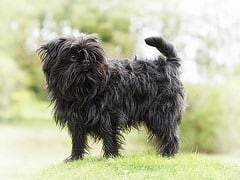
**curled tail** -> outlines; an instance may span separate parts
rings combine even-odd
[[[161,37],[150,37],[145,39],[146,44],[150,45],[151,46],[156,47],[167,59],[167,61],[170,61],[176,63],[179,67],[180,63],[179,65],[180,57],[179,59],[177,53],[176,49],[173,44]]]

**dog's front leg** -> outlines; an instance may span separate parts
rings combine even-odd
[[[122,137],[116,125],[113,125],[109,119],[105,118],[104,122],[103,120],[102,122],[100,130],[101,134],[101,138],[103,139],[103,148],[104,154],[103,156],[107,158],[111,157],[115,157],[120,155],[119,153],[119,149],[121,149],[121,143],[122,145],[121,137]]]
[[[103,145],[104,155],[102,155],[106,158],[115,157],[119,156],[119,150],[121,147],[121,143],[120,145],[119,139],[115,133],[115,132],[112,133],[106,132],[102,134],[103,141]]]
[[[72,161],[80,159],[82,159],[86,149],[87,149],[87,136],[86,132],[85,132],[83,127],[78,124],[73,124],[73,125],[69,123],[68,126],[69,132],[71,136],[72,140],[72,150],[71,154],[67,159],[66,157],[65,162]]]

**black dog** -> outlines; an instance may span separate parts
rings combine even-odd
[[[149,45],[157,48],[162,54],[156,59],[151,61],[147,60],[141,60],[136,58],[132,61],[126,60],[112,60],[108,61],[99,38],[95,35],[87,35],[83,34],[78,37],[60,37],[40,47],[38,51],[43,63],[43,71],[45,75],[47,83],[47,88],[54,106],[55,111],[54,116],[57,123],[62,127],[67,126],[72,138],[72,152],[67,161],[82,158],[87,149],[87,135],[91,135],[97,140],[102,139],[103,143],[104,157],[111,157],[118,156],[123,141],[122,131],[127,129],[136,128],[140,125],[145,125],[150,135],[156,137],[157,143],[157,150],[164,156],[171,156],[178,152],[179,146],[179,131],[178,126],[180,122],[185,103],[184,89],[179,77],[178,67],[180,66],[178,57],[175,49],[172,44],[160,37],[151,37],[144,40]]]

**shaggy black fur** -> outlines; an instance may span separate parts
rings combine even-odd
[[[54,116],[57,123],[62,127],[67,126],[72,138],[72,152],[67,161],[82,158],[87,149],[87,135],[91,135],[97,140],[102,139],[103,143],[104,157],[113,157],[119,155],[119,150],[123,142],[122,131],[127,129],[136,128],[140,125],[145,125],[150,135],[155,136],[157,141],[157,150],[164,156],[170,156],[176,154],[179,148],[179,131],[178,127],[184,107],[185,101],[184,89],[179,77],[178,67],[180,66],[178,57],[175,49],[172,44],[160,37],[151,37],[144,40],[149,45],[157,48],[163,54],[154,60],[147,60],[135,59],[131,61],[127,60],[107,60],[99,38],[95,35],[83,35],[76,37],[60,37],[40,47],[38,51],[43,64],[43,71],[45,75],[47,83],[47,88],[54,106]]]

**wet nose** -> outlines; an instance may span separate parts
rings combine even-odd
[[[83,60],[83,65],[86,66],[90,65],[90,61],[88,60]]]

